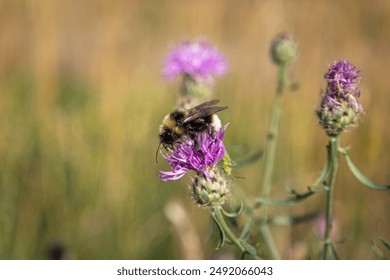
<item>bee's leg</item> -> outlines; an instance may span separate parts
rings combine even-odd
[[[157,164],[158,162],[158,153],[160,149],[160,147],[162,143],[163,142],[160,142],[157,148],[155,158]],[[164,147],[164,144],[163,145]]]
[[[194,145],[198,153],[202,156],[204,156],[204,154],[200,148],[200,145],[196,138],[194,140]]]

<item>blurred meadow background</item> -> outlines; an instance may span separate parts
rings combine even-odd
[[[157,131],[162,118],[175,107],[178,96],[179,79],[167,83],[161,76],[162,62],[169,49],[179,40],[204,36],[222,52],[230,65],[229,73],[216,81],[213,95],[230,108],[220,114],[222,121],[230,123],[224,142],[235,160],[265,146],[271,106],[276,84],[276,69],[269,59],[269,43],[278,32],[287,31],[293,35],[299,46],[299,58],[289,69],[289,77],[300,84],[299,90],[285,93],[283,107],[272,197],[287,197],[286,185],[302,191],[315,180],[325,161],[327,137],[318,125],[314,110],[319,103],[320,89],[326,87],[323,75],[331,62],[345,57],[361,70],[362,105],[366,111],[358,128],[342,136],[342,146],[351,146],[350,156],[366,176],[380,183],[390,183],[390,132],[387,118],[390,106],[390,1],[265,0],[261,1],[174,1],[89,0],[83,1],[0,1],[0,2],[0,259],[45,259],[56,253],[70,259],[202,259],[231,257],[231,247],[215,253],[216,239],[210,236],[210,216],[208,211],[195,206],[190,197],[186,179],[169,183],[162,183],[157,176],[159,169],[169,169],[163,159],[156,165],[155,152],[158,144]],[[346,243],[337,245],[338,252],[343,259],[377,259],[369,245],[372,240],[380,247],[379,236],[390,240],[390,223],[389,214],[390,192],[370,191],[352,176],[343,158],[336,182],[335,205],[336,239],[351,237]],[[279,248],[285,259],[315,258],[320,246],[313,234],[316,222],[312,221],[291,227],[272,226]],[[254,164],[236,171],[240,185],[249,197],[259,194],[262,159]],[[293,208],[271,209],[275,214],[302,214],[324,209],[324,192]]]

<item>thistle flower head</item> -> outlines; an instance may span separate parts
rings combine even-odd
[[[222,171],[218,168],[212,168],[209,173],[211,179],[202,175],[204,174],[199,174],[193,178],[191,185],[192,195],[196,204],[203,207],[209,207],[215,205],[222,205],[225,201],[230,191],[228,182]]]
[[[219,130],[219,131],[216,135],[206,132],[198,133],[194,140],[189,137],[184,137],[182,141],[176,143],[172,152],[162,156],[168,161],[168,163],[173,169],[173,171],[160,171],[160,178],[164,181],[170,181],[179,179],[185,175],[188,171],[193,170],[204,175],[207,178],[212,178],[209,172],[210,168],[217,164],[224,156],[226,151],[222,141],[226,128],[226,127]]]
[[[226,71],[228,66],[223,56],[211,45],[203,39],[192,42],[185,41],[178,44],[168,55],[164,63],[163,74],[164,77],[169,80],[179,75],[184,74],[189,75],[192,79],[196,80],[200,79],[206,81],[210,80],[215,74],[216,76],[223,75]]]
[[[330,65],[329,69],[324,76],[327,82],[327,86],[325,91],[322,95],[320,106],[316,110],[320,125],[322,125],[328,135],[332,137],[340,134],[340,133],[356,126],[358,122],[359,116],[363,109],[357,99],[360,95],[360,89],[358,85],[361,79],[359,72],[348,60],[341,60]]]

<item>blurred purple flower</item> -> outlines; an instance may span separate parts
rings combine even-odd
[[[324,214],[320,214],[316,219],[314,225],[314,231],[320,238],[324,238],[325,237],[326,229],[326,215]],[[333,219],[332,220],[332,227],[331,236],[330,234],[331,239],[336,239],[339,234],[339,225],[337,220]]]
[[[342,59],[337,62],[334,62],[329,68],[327,72],[324,76],[328,84],[325,93],[325,97],[329,103],[336,106],[340,106],[340,101],[346,101],[360,112],[362,109],[356,98],[360,96],[360,89],[358,85],[361,79],[360,70],[356,70],[356,67],[347,60]]]
[[[215,136],[205,132],[196,134],[196,141],[188,137],[184,138],[183,141],[175,144],[175,149],[171,151],[171,154],[162,155],[167,160],[169,165],[173,168],[173,171],[160,171],[160,177],[162,181],[170,181],[179,179],[185,175],[190,170],[203,173],[206,178],[211,178],[208,169],[218,163],[225,155],[225,148],[222,141],[226,128],[224,126]]]
[[[223,56],[212,46],[204,40],[198,40],[193,42],[187,41],[182,42],[175,47],[167,56],[164,63],[163,74],[164,77],[169,80],[181,74],[187,74],[196,80],[199,78],[206,80],[210,80],[213,75],[223,75],[226,71],[228,66]]]

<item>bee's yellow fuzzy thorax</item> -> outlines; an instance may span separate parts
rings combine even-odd
[[[170,129],[175,133],[179,135],[182,135],[184,133],[183,129],[179,127],[176,121],[169,115],[167,115],[163,120],[162,124],[166,127]]]

